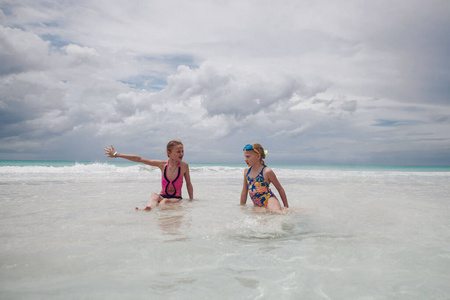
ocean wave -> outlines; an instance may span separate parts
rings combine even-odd
[[[138,174],[142,175],[143,173],[160,174],[160,170],[158,168],[140,164],[113,164],[104,162],[82,163],[75,162],[73,163],[49,163],[45,164],[31,164],[7,166],[0,166],[0,174],[6,175],[33,174],[115,174]],[[235,167],[206,165],[208,166],[190,166],[190,170],[191,176],[197,176],[201,177],[206,176],[216,175],[220,174],[226,177],[230,176],[233,177],[237,175],[242,176],[243,168]]]
[[[0,176],[19,175],[24,175],[29,174],[35,176],[41,174],[69,174],[80,175],[87,174],[100,176],[103,174],[114,175],[149,175],[156,175],[160,176],[160,171],[158,168],[140,164],[112,162],[19,162],[11,165],[0,165]],[[307,180],[326,178],[331,179],[348,178],[352,178],[356,177],[360,179],[368,178],[389,177],[406,177],[419,175],[422,177],[435,176],[447,178],[450,176],[450,172],[437,172],[434,170],[422,170],[384,169],[373,170],[345,169],[316,169],[286,168],[282,166],[273,166],[272,168],[280,179]],[[201,177],[242,178],[244,170],[244,165],[229,165],[191,164],[190,169],[191,177]]]
[[[229,177],[233,178],[242,176],[244,168],[243,167],[227,166],[217,166],[210,165],[206,166],[191,166],[190,169],[191,176],[200,177],[216,176],[219,175],[223,178],[227,178]]]
[[[43,173],[66,174],[91,173],[89,174],[102,173],[130,173],[151,172],[153,168],[144,166],[137,165],[133,166],[117,166],[112,164],[104,163],[91,163],[87,164],[79,163],[75,163],[72,165],[64,165],[60,166],[56,165],[36,165],[14,166],[0,166],[0,174],[30,174]]]

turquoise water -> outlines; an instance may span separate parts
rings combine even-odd
[[[333,170],[340,171],[338,170],[347,171],[382,171],[427,172],[450,172],[450,166],[386,166],[364,165],[302,165],[270,164],[270,168],[283,169],[308,170]],[[16,166],[23,167],[30,166],[53,167],[63,167],[72,166],[78,164],[85,165],[98,164],[102,164],[104,163],[121,167],[134,166],[136,163],[120,160],[113,160],[93,162],[94,161],[45,161],[11,160],[0,160],[0,167],[5,166]],[[245,163],[239,164],[202,163],[190,163],[190,167],[223,167],[240,168],[245,167]]]

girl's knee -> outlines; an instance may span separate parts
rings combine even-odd
[[[161,199],[159,198],[163,198],[159,195],[160,194],[155,193],[151,194],[150,200],[151,199],[153,199],[158,201]]]
[[[150,196],[149,203],[149,205],[153,207],[157,206],[161,200],[165,199],[159,195],[160,194],[154,193]]]

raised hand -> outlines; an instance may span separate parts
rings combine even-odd
[[[113,146],[111,144],[111,147],[105,147],[104,150],[105,150],[105,154],[109,157],[113,158],[115,153],[116,153],[116,152]]]

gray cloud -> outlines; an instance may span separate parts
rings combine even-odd
[[[236,161],[234,154],[245,142],[258,141],[270,148],[272,158],[280,162],[343,163],[394,163],[450,163],[450,157],[445,154],[450,144],[448,129],[450,85],[450,67],[447,56],[450,50],[449,8],[445,1],[412,1],[405,3],[353,1],[341,3],[325,1],[286,1],[282,3],[254,1],[230,1],[221,4],[204,2],[155,1],[122,2],[101,0],[93,2],[55,1],[43,4],[39,1],[3,1],[0,5],[0,147],[4,158],[81,159],[102,159],[101,148],[106,144],[116,144],[130,152],[142,153],[143,149],[155,150],[172,138],[183,138],[192,159],[199,161]]]
[[[179,68],[177,74],[170,77],[168,83],[168,91],[176,94],[185,99],[196,96],[200,97],[202,106],[205,108],[209,115],[221,115],[219,114],[231,115],[242,118],[250,114],[254,114],[276,103],[287,101],[295,95],[303,94],[302,89],[303,85],[301,81],[291,77],[275,76],[264,78],[257,73],[253,72],[244,71],[238,68],[216,68],[210,64],[206,64],[195,70],[183,66]]]
[[[31,70],[42,70],[48,62],[47,58],[48,44],[40,39],[37,35],[17,29],[7,28],[0,26],[0,43],[1,47],[0,52],[0,59],[2,63],[0,65],[0,76],[20,73]]]

